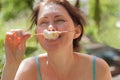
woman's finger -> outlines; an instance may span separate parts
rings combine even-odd
[[[23,38],[23,42],[26,42],[27,39],[30,38],[31,34],[27,32],[25,32]]]

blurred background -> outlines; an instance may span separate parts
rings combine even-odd
[[[91,55],[94,55],[104,59],[108,64],[109,64],[113,80],[120,80],[120,0],[68,0],[71,4],[82,10],[86,18],[87,24],[85,27],[84,35],[80,43],[81,47],[81,52]],[[0,0],[0,42],[0,77],[1,75],[3,66],[5,58],[4,41],[5,37],[5,33],[11,29],[16,29],[20,28],[21,29],[25,29],[29,28],[30,24],[30,17],[32,12],[32,8],[34,0]],[[32,56],[37,55],[40,53],[46,52],[39,46],[39,45],[36,41],[35,37],[31,37],[27,42],[27,48],[25,58],[28,57]],[[34,29],[30,31],[33,35],[34,33]]]

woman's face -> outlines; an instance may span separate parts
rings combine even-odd
[[[42,33],[44,29],[45,30],[46,29],[50,31],[50,30],[55,31],[71,31],[75,29],[74,23],[73,22],[67,11],[62,6],[55,4],[48,4],[48,5],[41,7],[40,11],[39,11],[37,23],[36,33]],[[76,33],[72,32],[67,32],[69,33],[62,33],[57,39],[53,40],[49,40],[45,39],[42,35],[38,35],[37,38],[43,48],[47,51],[55,50],[67,47],[72,47],[73,43],[74,35]]]

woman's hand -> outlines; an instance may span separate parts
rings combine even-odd
[[[9,65],[14,64],[20,64],[20,63],[22,60],[24,56],[26,48],[26,41],[30,36],[30,34],[20,29],[14,29],[16,30],[12,30],[6,33],[5,43],[5,47],[6,59],[6,64],[11,64]]]
[[[20,29],[14,29],[16,30],[12,30],[6,33],[5,43],[5,47],[6,61],[3,68],[2,76],[1,80],[14,80],[14,78],[18,69],[19,66],[24,56],[26,48],[26,41],[30,36],[30,34]]]

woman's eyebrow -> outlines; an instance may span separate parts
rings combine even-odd
[[[55,18],[60,17],[65,17],[62,15],[56,15]]]
[[[43,19],[47,19],[47,17],[46,17],[42,16],[44,17],[38,18],[38,21],[41,21]]]
[[[49,17],[43,16],[39,19],[46,18],[47,18]]]
[[[43,16],[40,18],[38,18],[38,22],[39,21],[42,19],[47,19],[49,17]],[[62,15],[56,15],[55,18],[63,17],[64,19],[64,16]]]

